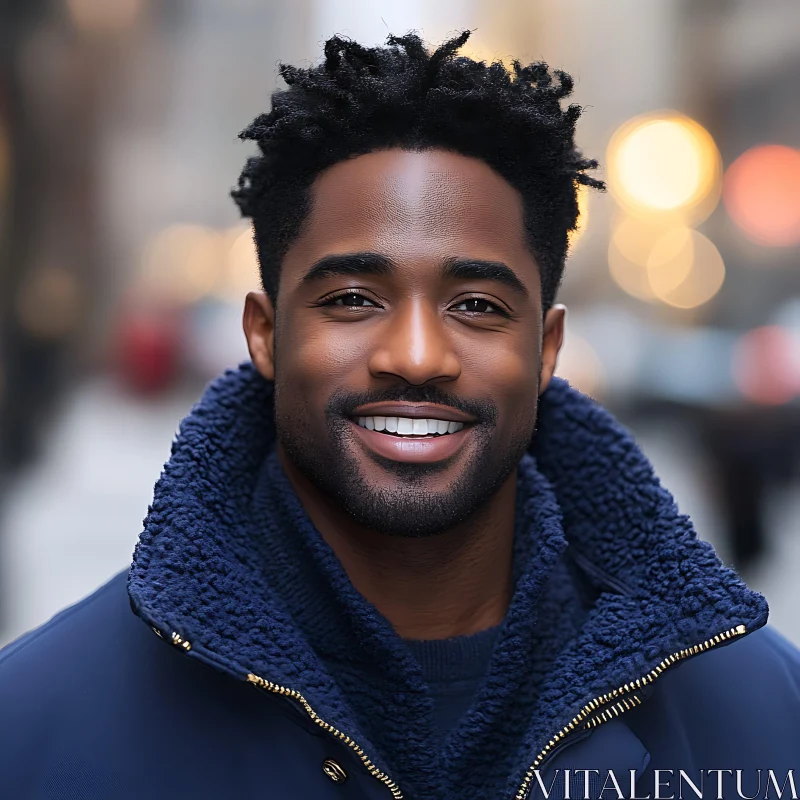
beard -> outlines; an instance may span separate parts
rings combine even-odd
[[[297,469],[320,491],[334,500],[358,523],[381,534],[417,538],[443,533],[475,513],[496,493],[516,467],[529,445],[535,430],[536,404],[528,420],[514,420],[513,433],[506,441],[498,441],[496,423],[498,415],[496,406],[487,401],[464,401],[447,395],[433,385],[359,394],[340,392],[330,398],[325,411],[325,437],[315,436],[307,426],[308,414],[291,401],[282,408],[280,385],[276,380],[275,419],[278,441]],[[428,464],[398,462],[367,452],[376,469],[395,478],[390,487],[373,485],[365,472],[363,460],[356,455],[361,449],[353,434],[350,412],[362,404],[391,401],[438,403],[456,408],[474,416],[477,421],[469,432],[470,441],[450,459]],[[462,462],[461,469],[446,489],[434,490],[428,485],[438,474],[446,471],[457,460]]]

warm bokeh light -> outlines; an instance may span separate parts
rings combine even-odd
[[[800,243],[800,151],[780,145],[764,145],[750,149],[736,159],[726,172],[724,183],[724,202],[730,216],[748,238],[759,244],[770,246],[788,246]]]
[[[16,313],[22,327],[30,335],[43,340],[54,340],[70,334],[79,322],[81,301],[81,290],[75,275],[59,265],[42,265],[27,273],[16,297]]]
[[[656,243],[648,261],[647,271],[651,287],[656,297],[666,304],[677,308],[688,309],[695,308],[711,300],[719,291],[725,279],[725,269],[722,257],[713,242],[695,230],[684,229],[667,233]]]
[[[76,27],[82,32],[92,35],[103,35],[117,33],[131,27],[140,17],[144,9],[144,0],[66,0],[66,4],[71,17]]]
[[[651,302],[655,300],[655,295],[650,285],[646,267],[647,261],[655,243],[664,231],[663,227],[649,224],[633,217],[627,217],[617,224],[611,238],[608,251],[608,263],[611,276],[624,292],[640,300]]]
[[[692,119],[673,111],[638,116],[622,125],[613,136],[608,148],[607,157],[609,187],[617,200],[630,214],[678,214],[687,222],[695,224],[709,215],[718,202],[720,188],[721,160],[713,139],[705,129]]]
[[[563,346],[559,353],[556,374],[565,379],[573,386],[586,394],[597,398],[602,392],[604,381],[604,371],[602,362],[596,351],[588,341],[574,333],[568,328],[565,334]]]
[[[579,184],[577,187],[577,199],[579,215],[575,229],[568,232],[568,250],[573,251],[585,233],[589,218],[589,199],[590,191],[587,186]]]
[[[742,336],[734,349],[732,366],[735,381],[743,395],[754,402],[769,405],[778,405],[788,402],[800,394],[800,348],[796,339],[785,329],[779,326],[770,325],[752,329]]]
[[[146,293],[178,303],[191,304],[208,294],[217,282],[224,258],[221,237],[216,230],[197,225],[180,224],[168,227],[154,237],[145,248],[141,265],[140,286]]]
[[[224,266],[214,292],[221,297],[235,302],[242,301],[247,292],[259,289],[259,268],[256,250],[251,226],[237,226],[223,232]]]
[[[695,253],[692,229],[683,227],[676,227],[667,230],[654,242],[647,259],[646,268],[649,284],[655,296],[663,299],[667,297],[679,287],[688,277],[694,265]]]
[[[715,245],[706,237],[694,230],[684,226],[661,226],[633,217],[627,217],[617,225],[611,238],[608,254],[609,269],[613,280],[629,295],[648,302],[658,301],[677,308],[694,308],[710,300],[721,288],[725,275],[724,263]]]

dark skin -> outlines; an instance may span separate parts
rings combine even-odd
[[[471,634],[502,623],[511,599],[516,466],[505,476],[500,463],[516,464],[519,441],[528,441],[534,430],[538,397],[552,378],[564,333],[565,306],[555,304],[542,319],[539,269],[526,243],[521,195],[481,160],[435,149],[419,152],[391,149],[360,156],[326,169],[312,185],[312,211],[283,260],[276,312],[268,295],[251,292],[246,299],[243,323],[251,358],[261,375],[276,382],[276,419],[279,431],[278,457],[309,517],[339,559],[356,589],[387,618],[401,637],[437,639]],[[345,417],[335,420],[343,431],[335,443],[366,496],[412,502],[415,498],[445,504],[457,485],[471,498],[470,464],[498,475],[498,487],[463,519],[423,536],[392,535],[361,523],[288,452],[280,437],[281,428],[324,451],[331,438],[325,405],[334,392],[406,391],[409,387],[434,387],[458,409],[458,400],[495,411],[492,423],[476,424],[455,456],[433,466],[401,465],[413,472],[398,474],[391,463],[376,463],[352,435]],[[371,274],[369,269],[302,280],[312,267],[327,256],[377,253],[391,264],[384,274]],[[491,275],[475,277],[443,274],[453,259],[505,265],[521,285]]]

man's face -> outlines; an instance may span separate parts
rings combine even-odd
[[[359,523],[383,533],[420,537],[444,531],[480,508],[512,475],[534,432],[541,365],[542,321],[539,270],[525,240],[522,199],[516,190],[482,161],[440,150],[416,152],[393,149],[371,153],[334,165],[319,176],[311,189],[312,208],[301,232],[286,255],[282,266],[276,318],[266,297],[249,298],[244,321],[251,353],[260,372],[275,382],[275,411],[279,451],[315,488],[338,504]],[[564,309],[556,307],[547,337],[557,352],[561,342]],[[252,321],[260,307],[265,314],[259,325]],[[552,370],[541,371],[545,384]]]

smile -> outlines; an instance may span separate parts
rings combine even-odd
[[[446,460],[456,455],[470,436],[474,426],[458,422],[427,418],[387,417],[375,416],[350,418],[355,435],[365,449],[374,455],[398,462],[427,464]]]
[[[464,428],[464,424],[459,422],[427,418],[392,417],[382,416],[362,416],[357,418],[357,422],[360,427],[403,437],[415,437],[442,436],[455,433]]]

